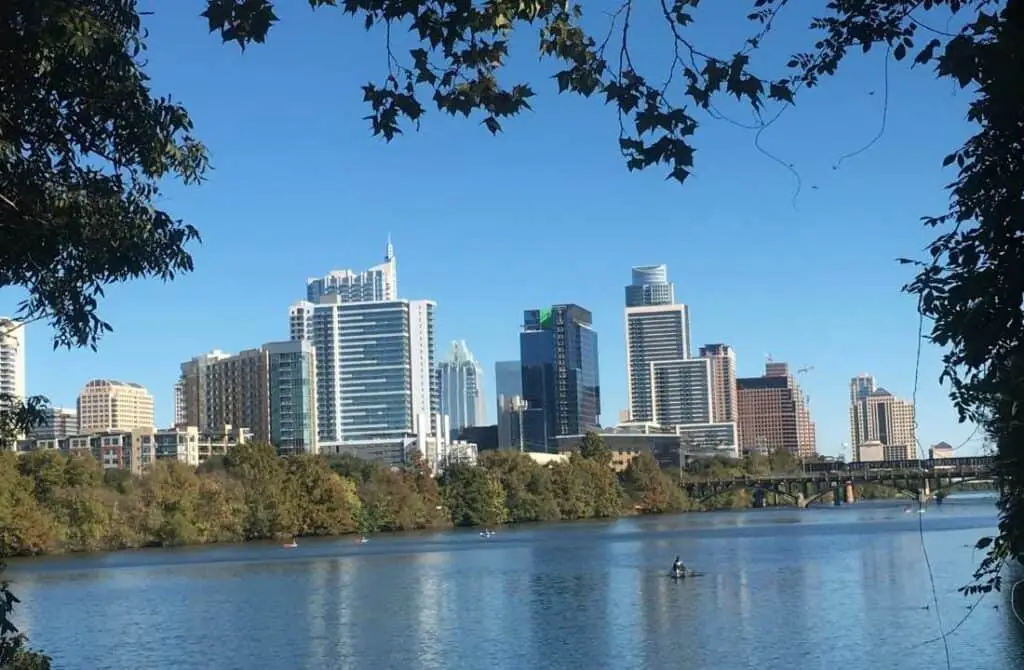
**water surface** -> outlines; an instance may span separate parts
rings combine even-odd
[[[485,540],[472,531],[381,536],[364,545],[344,540],[305,540],[297,550],[262,544],[142,551],[15,561],[9,573],[22,604],[17,619],[34,644],[54,656],[57,668],[100,670],[184,668],[250,669],[281,668],[522,669],[526,668],[621,669],[946,668],[937,614],[947,631],[961,625],[948,639],[953,669],[1017,670],[1024,667],[1024,631],[1001,595],[986,596],[976,607],[955,589],[967,581],[979,557],[972,548],[977,538],[995,528],[992,498],[965,496],[928,509],[927,514],[905,513],[902,504],[861,504],[840,508],[756,510],[508,528]],[[666,576],[675,554],[706,576],[677,584]],[[921,537],[930,557],[940,608],[934,607]]]

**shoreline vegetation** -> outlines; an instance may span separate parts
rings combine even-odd
[[[159,461],[139,477],[122,470],[105,470],[90,456],[48,451],[0,454],[0,558],[8,557],[330,536],[566,520],[613,518],[632,515],[750,508],[753,499],[748,491],[732,491],[703,504],[690,499],[681,485],[688,479],[799,471],[799,462],[788,454],[776,454],[770,464],[765,457],[749,456],[740,461],[716,460],[698,462],[682,473],[662,471],[651,454],[639,454],[625,471],[617,474],[610,466],[611,456],[598,435],[587,435],[567,461],[541,466],[524,454],[507,451],[484,451],[477,466],[455,464],[436,480],[428,474],[425,462],[415,454],[403,469],[348,456],[332,457],[301,455],[281,459],[272,447],[260,444],[244,444],[195,468],[176,461]],[[859,491],[860,499],[897,497],[894,490],[876,486]]]

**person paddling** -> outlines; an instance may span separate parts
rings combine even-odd
[[[686,572],[686,567],[682,562],[679,556],[676,556],[672,568],[672,574],[677,577],[685,576]]]

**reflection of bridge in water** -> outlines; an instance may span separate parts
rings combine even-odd
[[[800,473],[774,473],[727,478],[694,479],[683,484],[691,498],[701,502],[706,502],[718,496],[738,491],[750,491],[754,496],[755,506],[764,506],[769,493],[800,507],[819,502],[831,493],[835,505],[856,501],[858,487],[870,484],[892,488],[901,496],[925,504],[933,498],[940,502],[947,493],[965,485],[993,482],[991,456],[929,460],[889,461],[844,464],[831,462],[806,463]]]

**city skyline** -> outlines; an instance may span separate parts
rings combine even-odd
[[[655,418],[664,423],[709,423],[720,418],[727,403],[734,406],[725,412],[735,412],[738,408],[737,401],[728,398],[726,379],[735,379],[736,354],[732,347],[725,344],[703,345],[697,359],[689,359],[690,335],[689,313],[686,306],[675,302],[674,284],[668,280],[667,264],[632,266],[633,280],[626,288],[627,337],[631,312],[642,314],[643,310],[677,312],[679,316],[676,327],[680,334],[676,345],[687,358],[663,363],[652,362],[650,369],[657,374],[656,384],[673,389],[692,387],[695,379],[708,380],[700,386],[705,389],[702,396],[706,411],[701,412],[699,406],[673,410]],[[381,300],[397,295],[397,276],[393,243],[388,235],[384,262],[363,271],[332,270],[322,277],[306,279],[307,297],[315,297],[323,302],[341,305],[349,301],[406,302]],[[299,300],[289,308],[290,335],[295,339],[307,337],[312,331],[309,300]],[[440,398],[428,400],[440,393],[436,387],[430,390],[424,385],[419,407],[397,432],[411,433],[416,430],[416,417],[432,413],[440,408]],[[500,411],[491,419],[486,403],[479,406],[490,423],[500,423]],[[856,441],[850,438],[846,458],[857,458]],[[179,386],[174,384],[174,419],[178,420]],[[504,362],[498,361],[493,389],[496,406],[498,399],[498,366]],[[428,304],[432,324],[434,303],[430,301],[410,301]],[[606,420],[599,423],[610,428],[619,422]],[[435,375],[421,375],[436,379],[437,363],[432,369],[429,364],[423,370],[435,369]],[[627,338],[627,368],[631,365]],[[808,444],[817,444],[816,435],[810,438]],[[749,444],[742,444],[742,448],[751,448]],[[428,329],[432,333],[435,326],[430,325]],[[815,422],[810,422],[812,434]],[[487,395],[485,386],[481,395]],[[711,356],[702,360],[709,351]]]

